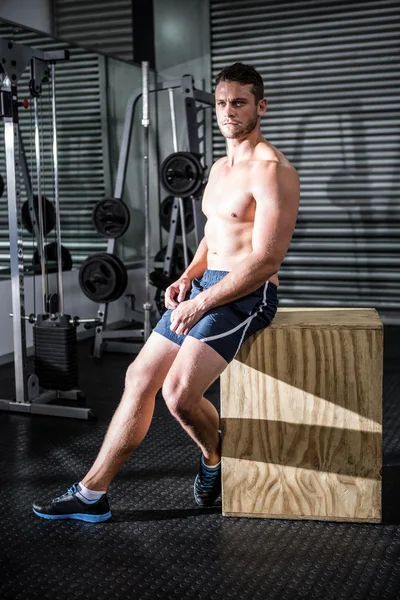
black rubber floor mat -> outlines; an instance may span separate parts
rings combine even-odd
[[[400,478],[400,376],[393,367],[394,355],[389,353],[391,362],[384,381],[384,506],[386,524],[379,525],[279,520],[222,518],[220,507],[199,510],[193,501],[193,482],[199,459],[199,450],[169,413],[161,398],[157,399],[154,419],[147,437],[119,474],[109,491],[113,520],[96,525],[73,521],[48,521],[37,518],[31,511],[32,500],[57,496],[84,475],[95,457],[122,391],[125,370],[131,359],[127,355],[106,354],[100,362],[90,358],[91,344],[79,344],[81,386],[87,394],[87,402],[99,416],[95,422],[0,412],[1,499],[0,538],[0,598],[5,600],[58,599],[135,599],[285,600],[302,598],[363,600],[367,598],[400,599],[400,527],[395,524],[400,512],[399,482]],[[12,388],[12,367],[6,366],[0,370],[2,390]],[[217,382],[208,392],[208,397],[218,408],[219,390]]]

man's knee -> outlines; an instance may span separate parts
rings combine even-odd
[[[190,396],[188,392],[188,387],[185,383],[184,378],[180,378],[167,376],[162,387],[162,394],[168,408],[173,415],[184,416],[185,413],[190,412],[192,404]]]
[[[150,391],[156,393],[159,389],[150,369],[146,368],[146,366],[139,363],[133,362],[128,368],[125,375],[125,390],[133,390],[140,392]]]

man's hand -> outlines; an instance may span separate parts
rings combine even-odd
[[[174,309],[171,315],[171,322],[170,329],[178,334],[187,335],[192,327],[201,319],[205,312],[204,310],[200,309],[199,304],[196,298],[182,302],[176,309]]]
[[[185,298],[187,293],[190,289],[191,285],[191,281],[189,277],[182,277],[170,285],[167,289],[165,293],[165,305],[167,309],[175,309]]]

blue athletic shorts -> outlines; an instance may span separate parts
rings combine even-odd
[[[279,302],[277,295],[277,286],[268,281],[251,293],[228,304],[213,308],[206,312],[200,320],[193,326],[188,335],[206,343],[217,351],[228,363],[232,361],[241,346],[246,339],[257,331],[270,325],[276,313]],[[202,278],[193,280],[191,289],[184,300],[193,299],[198,294],[221,280],[229,272],[225,271],[206,270]],[[167,310],[155,327],[155,331],[178,345],[182,345],[186,336],[170,330],[172,310]]]

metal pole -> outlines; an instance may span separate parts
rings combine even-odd
[[[8,213],[10,250],[11,283],[13,319],[13,334],[16,402],[20,405],[25,404],[27,396],[26,361],[26,343],[24,285],[23,245],[22,232],[20,186],[19,171],[19,140],[17,94],[17,88],[11,85],[10,80],[6,77],[3,88],[4,97],[8,98],[11,109],[10,114],[4,117],[5,131],[5,143],[7,179]]]
[[[36,164],[37,182],[38,208],[39,228],[40,240],[39,247],[41,268],[43,303],[43,313],[47,312],[46,308],[47,298],[47,286],[45,265],[44,246],[44,234],[43,211],[43,207],[41,189],[41,172],[40,149],[39,119],[38,112],[38,102],[37,97],[34,97],[35,134],[35,144]]]
[[[51,66],[52,90],[52,104],[53,138],[53,154],[54,176],[54,195],[55,201],[56,223],[57,253],[57,269],[59,298],[59,311],[62,315],[64,312],[64,302],[63,289],[62,266],[61,237],[59,191],[58,170],[58,156],[57,133],[56,106],[55,73],[55,65],[53,62]]]
[[[189,263],[187,246],[187,242],[185,224],[185,213],[183,199],[181,198],[177,198],[179,204],[181,227],[181,231],[185,268],[187,268]],[[176,121],[176,116],[175,111],[173,89],[169,87],[168,91],[169,95],[170,112],[172,129],[173,141],[173,148],[175,153],[178,152],[177,130]]]
[[[150,221],[149,198],[149,106],[148,102],[149,98],[149,63],[146,61],[142,61],[142,115],[143,137],[143,156],[144,178],[145,214],[145,302],[143,306],[144,310],[144,341],[146,342],[151,332],[151,327],[150,312],[152,306],[150,302],[150,283],[149,279],[150,267]]]
[[[173,148],[174,152],[178,152],[177,131],[176,122],[176,118],[174,102],[174,93],[172,88],[168,89],[169,98],[170,110],[172,130],[173,142]]]

